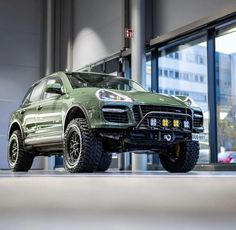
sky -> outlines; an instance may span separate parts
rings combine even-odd
[[[227,54],[231,54],[236,53],[236,27],[234,28],[229,30],[227,34],[224,33],[224,35],[220,36],[219,35],[216,39],[216,51]],[[205,42],[198,44],[201,46],[206,47],[206,42]]]

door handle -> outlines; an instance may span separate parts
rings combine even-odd
[[[42,106],[40,104],[37,109],[37,110],[41,110],[42,108]]]

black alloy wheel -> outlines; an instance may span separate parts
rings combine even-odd
[[[24,147],[24,144],[22,135],[20,131],[19,130],[15,130],[11,135],[8,146],[8,163],[10,168],[14,171],[20,171],[24,172],[28,171],[31,167],[32,166],[35,155],[26,151]]]
[[[13,167],[15,164],[17,160],[19,153],[19,144],[17,139],[16,138],[12,138],[12,140],[9,147],[9,164]]]
[[[81,118],[77,118],[72,120],[67,127],[65,132],[64,141],[64,163],[65,169],[69,172],[73,173],[84,172],[92,172],[96,170],[100,160],[102,153],[102,144],[100,138],[96,134],[89,126],[86,119]]]
[[[164,168],[168,171],[172,173],[183,173],[191,171],[195,166],[197,163],[199,156],[199,143],[195,141],[186,141],[188,142],[184,142],[176,144],[168,150],[168,153],[164,155],[162,153],[160,156],[160,160],[163,167]]]
[[[68,161],[70,165],[74,166],[79,159],[81,154],[82,147],[81,142],[81,134],[79,130],[75,131],[72,131],[69,135],[67,141],[68,142],[70,142],[67,144],[68,148],[67,150],[68,156]]]

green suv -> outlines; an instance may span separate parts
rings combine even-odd
[[[28,171],[31,167],[35,156],[47,156],[63,154],[64,164],[66,170],[72,173],[83,172],[104,171],[108,169],[112,158],[111,153],[134,152],[148,152],[160,154],[160,160],[164,168],[170,172],[187,172],[193,169],[198,159],[199,154],[198,133],[203,132],[203,115],[201,109],[195,105],[193,101],[186,97],[175,97],[148,92],[134,81],[119,77],[97,73],[77,72],[57,72],[38,81],[28,91],[19,109],[11,115],[9,130],[8,160],[10,168],[14,171]]]

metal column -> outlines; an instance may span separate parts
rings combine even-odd
[[[48,75],[54,72],[54,26],[54,0],[47,0],[46,7],[46,20],[45,24],[46,28],[45,33],[45,61],[44,65],[45,67],[44,74],[47,75]],[[45,157],[44,164],[44,170],[50,170],[54,169],[55,163],[55,156],[51,157]]]
[[[208,31],[207,47],[208,51],[208,88],[209,108],[210,115],[209,120],[209,138],[210,154],[211,152],[210,159],[210,163],[217,163],[218,159],[217,158],[218,149],[217,138],[217,121],[216,90],[216,86],[215,65],[215,33],[214,29]]]
[[[132,0],[131,3],[131,28],[132,28],[134,32],[134,36],[131,40],[131,59],[132,75],[132,79],[138,82],[143,85],[144,85],[145,72],[146,59],[145,52],[145,1],[143,0]]]
[[[47,75],[53,73],[54,69],[54,0],[47,0],[46,9],[46,29],[45,34],[46,32],[45,47],[46,52],[45,59],[45,74]]]
[[[138,82],[144,86],[145,72],[146,59],[145,52],[145,0],[131,0],[131,27],[133,30],[133,37],[131,41],[131,59],[132,79]],[[146,170],[147,168],[147,156],[144,152],[144,154],[137,154],[133,153],[132,156],[132,171],[137,171]]]

